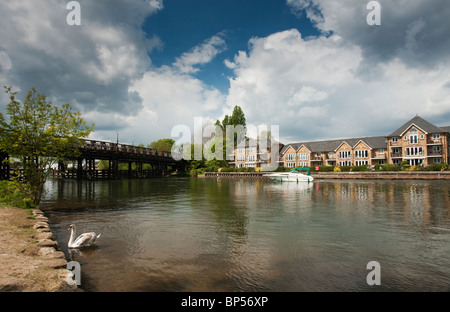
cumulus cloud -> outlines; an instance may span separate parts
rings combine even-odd
[[[34,86],[56,104],[69,103],[82,112],[85,119],[96,124],[94,137],[98,139],[115,140],[117,131],[122,141],[146,144],[161,137],[170,137],[171,129],[175,124],[185,123],[197,116],[217,115],[224,102],[224,95],[217,90],[192,76],[203,65],[209,62],[226,48],[223,32],[213,36],[179,56],[172,66],[154,67],[149,56],[153,49],[163,49],[163,42],[157,37],[148,37],[141,27],[146,18],[164,8],[163,0],[115,0],[101,1],[79,0],[81,11],[81,26],[67,26],[66,17],[69,12],[64,1],[52,0],[5,1],[0,12],[0,82],[25,92]],[[2,94],[0,99],[4,104],[8,100]]]
[[[450,60],[450,38],[448,31],[450,24],[450,7],[447,0],[435,0],[430,2],[426,0],[406,1],[379,0],[381,7],[381,26],[368,26],[366,20],[369,11],[366,6],[369,1],[351,0],[287,0],[288,4],[296,14],[306,15],[323,33],[335,33],[351,44],[355,44],[361,47],[366,62],[374,63],[388,61],[398,57],[409,66],[426,68],[440,66],[441,62]]]
[[[377,64],[377,71],[382,79],[367,80],[362,78],[359,72],[361,65],[365,60],[363,48],[344,39],[337,34],[304,39],[296,28],[261,38],[252,38],[249,52],[240,51],[233,60],[227,60],[228,67],[234,70],[234,77],[230,79],[230,88],[227,98],[227,104],[229,108],[239,104],[249,116],[248,122],[256,124],[280,124],[280,133],[286,142],[307,139],[325,139],[358,135],[382,135],[397,127],[399,123],[418,113],[424,116],[434,116],[438,114],[450,114],[449,92],[442,82],[448,80],[448,67],[426,70],[409,66],[399,57]]]
[[[194,66],[198,65],[202,65],[208,63],[218,54],[222,52],[226,49],[226,41],[222,38],[223,34],[218,34],[208,39],[203,43],[193,48],[191,51],[183,53],[180,57],[178,57],[173,65],[181,72],[190,74],[198,72],[199,68]]]
[[[17,86],[25,92],[34,86],[41,92],[51,95],[55,102],[68,102],[84,112],[95,110],[101,112],[116,111],[126,115],[138,112],[142,107],[142,102],[136,94],[130,93],[128,87],[133,80],[140,78],[151,64],[148,52],[161,45],[158,38],[146,38],[140,27],[145,18],[162,7],[156,5],[157,1],[121,1],[117,0],[99,1],[79,1],[81,8],[81,26],[68,26],[65,18],[69,12],[65,7],[66,3],[56,0],[25,0],[23,1],[4,1],[0,13],[0,49],[11,62],[11,68],[3,83]]]

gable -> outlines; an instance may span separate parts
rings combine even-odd
[[[370,149],[371,151],[372,147],[367,144],[367,143],[362,140],[360,140],[354,145],[353,149]]]
[[[350,146],[346,141],[344,141],[333,151],[336,152],[340,150],[352,150],[351,144]]]

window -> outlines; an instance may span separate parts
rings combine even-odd
[[[356,162],[355,160],[355,165],[357,166],[368,165],[368,161],[366,160],[357,160]]]
[[[423,148],[421,147],[413,147],[409,148],[406,148],[406,156],[423,156]]]
[[[368,158],[368,150],[356,150],[355,153],[355,157],[358,158]]]
[[[432,138],[435,139],[440,139],[440,134],[432,134]]]
[[[309,165],[309,163],[307,162],[299,162],[298,166],[299,165],[301,167],[308,167]]]
[[[384,154],[384,149],[378,149],[378,154]]]
[[[339,158],[343,159],[347,158],[351,158],[351,151],[340,151],[339,154]]]
[[[290,168],[294,168],[295,167],[295,163],[291,162],[293,163],[287,163],[287,167]]]
[[[287,154],[286,157],[286,161],[294,161],[295,159],[295,154],[291,153],[289,154]]]
[[[307,153],[299,153],[298,155],[298,159],[301,160],[308,160],[309,158],[309,154]]]
[[[440,164],[442,161],[442,159],[440,158],[434,158],[433,163],[436,164]]]
[[[409,131],[410,136],[409,140],[410,144],[417,144],[418,142],[418,138],[417,129],[413,128]]]
[[[393,144],[394,143],[398,142],[398,137],[393,137],[392,140]]]
[[[437,154],[441,154],[441,146],[433,146],[433,153]]]

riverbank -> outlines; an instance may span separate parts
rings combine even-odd
[[[67,280],[70,272],[67,268],[67,261],[64,254],[60,249],[58,243],[54,240],[53,235],[48,224],[48,220],[39,209],[34,209],[31,215],[27,209],[14,208],[0,205],[0,292],[43,292],[76,291],[77,287],[68,285]]]
[[[314,179],[357,179],[402,180],[450,180],[450,171],[393,171],[389,172],[375,171],[356,171],[354,172],[312,172],[311,175]],[[213,172],[208,172],[203,175],[197,177],[214,178],[229,178],[252,179],[262,178],[268,172],[225,172],[221,173]]]

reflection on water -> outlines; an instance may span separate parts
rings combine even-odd
[[[450,183],[431,181],[316,181],[312,183],[277,183],[261,180],[254,181],[178,178],[164,179],[102,181],[51,181],[46,184],[48,195],[41,208],[48,214],[55,235],[67,256],[81,263],[82,275],[82,288],[89,291],[375,291],[450,291]],[[66,229],[69,223],[76,223],[78,231],[94,231],[102,234],[97,247],[78,251],[70,251],[66,248],[70,232]],[[381,264],[381,286],[367,286],[367,263],[374,260]]]

